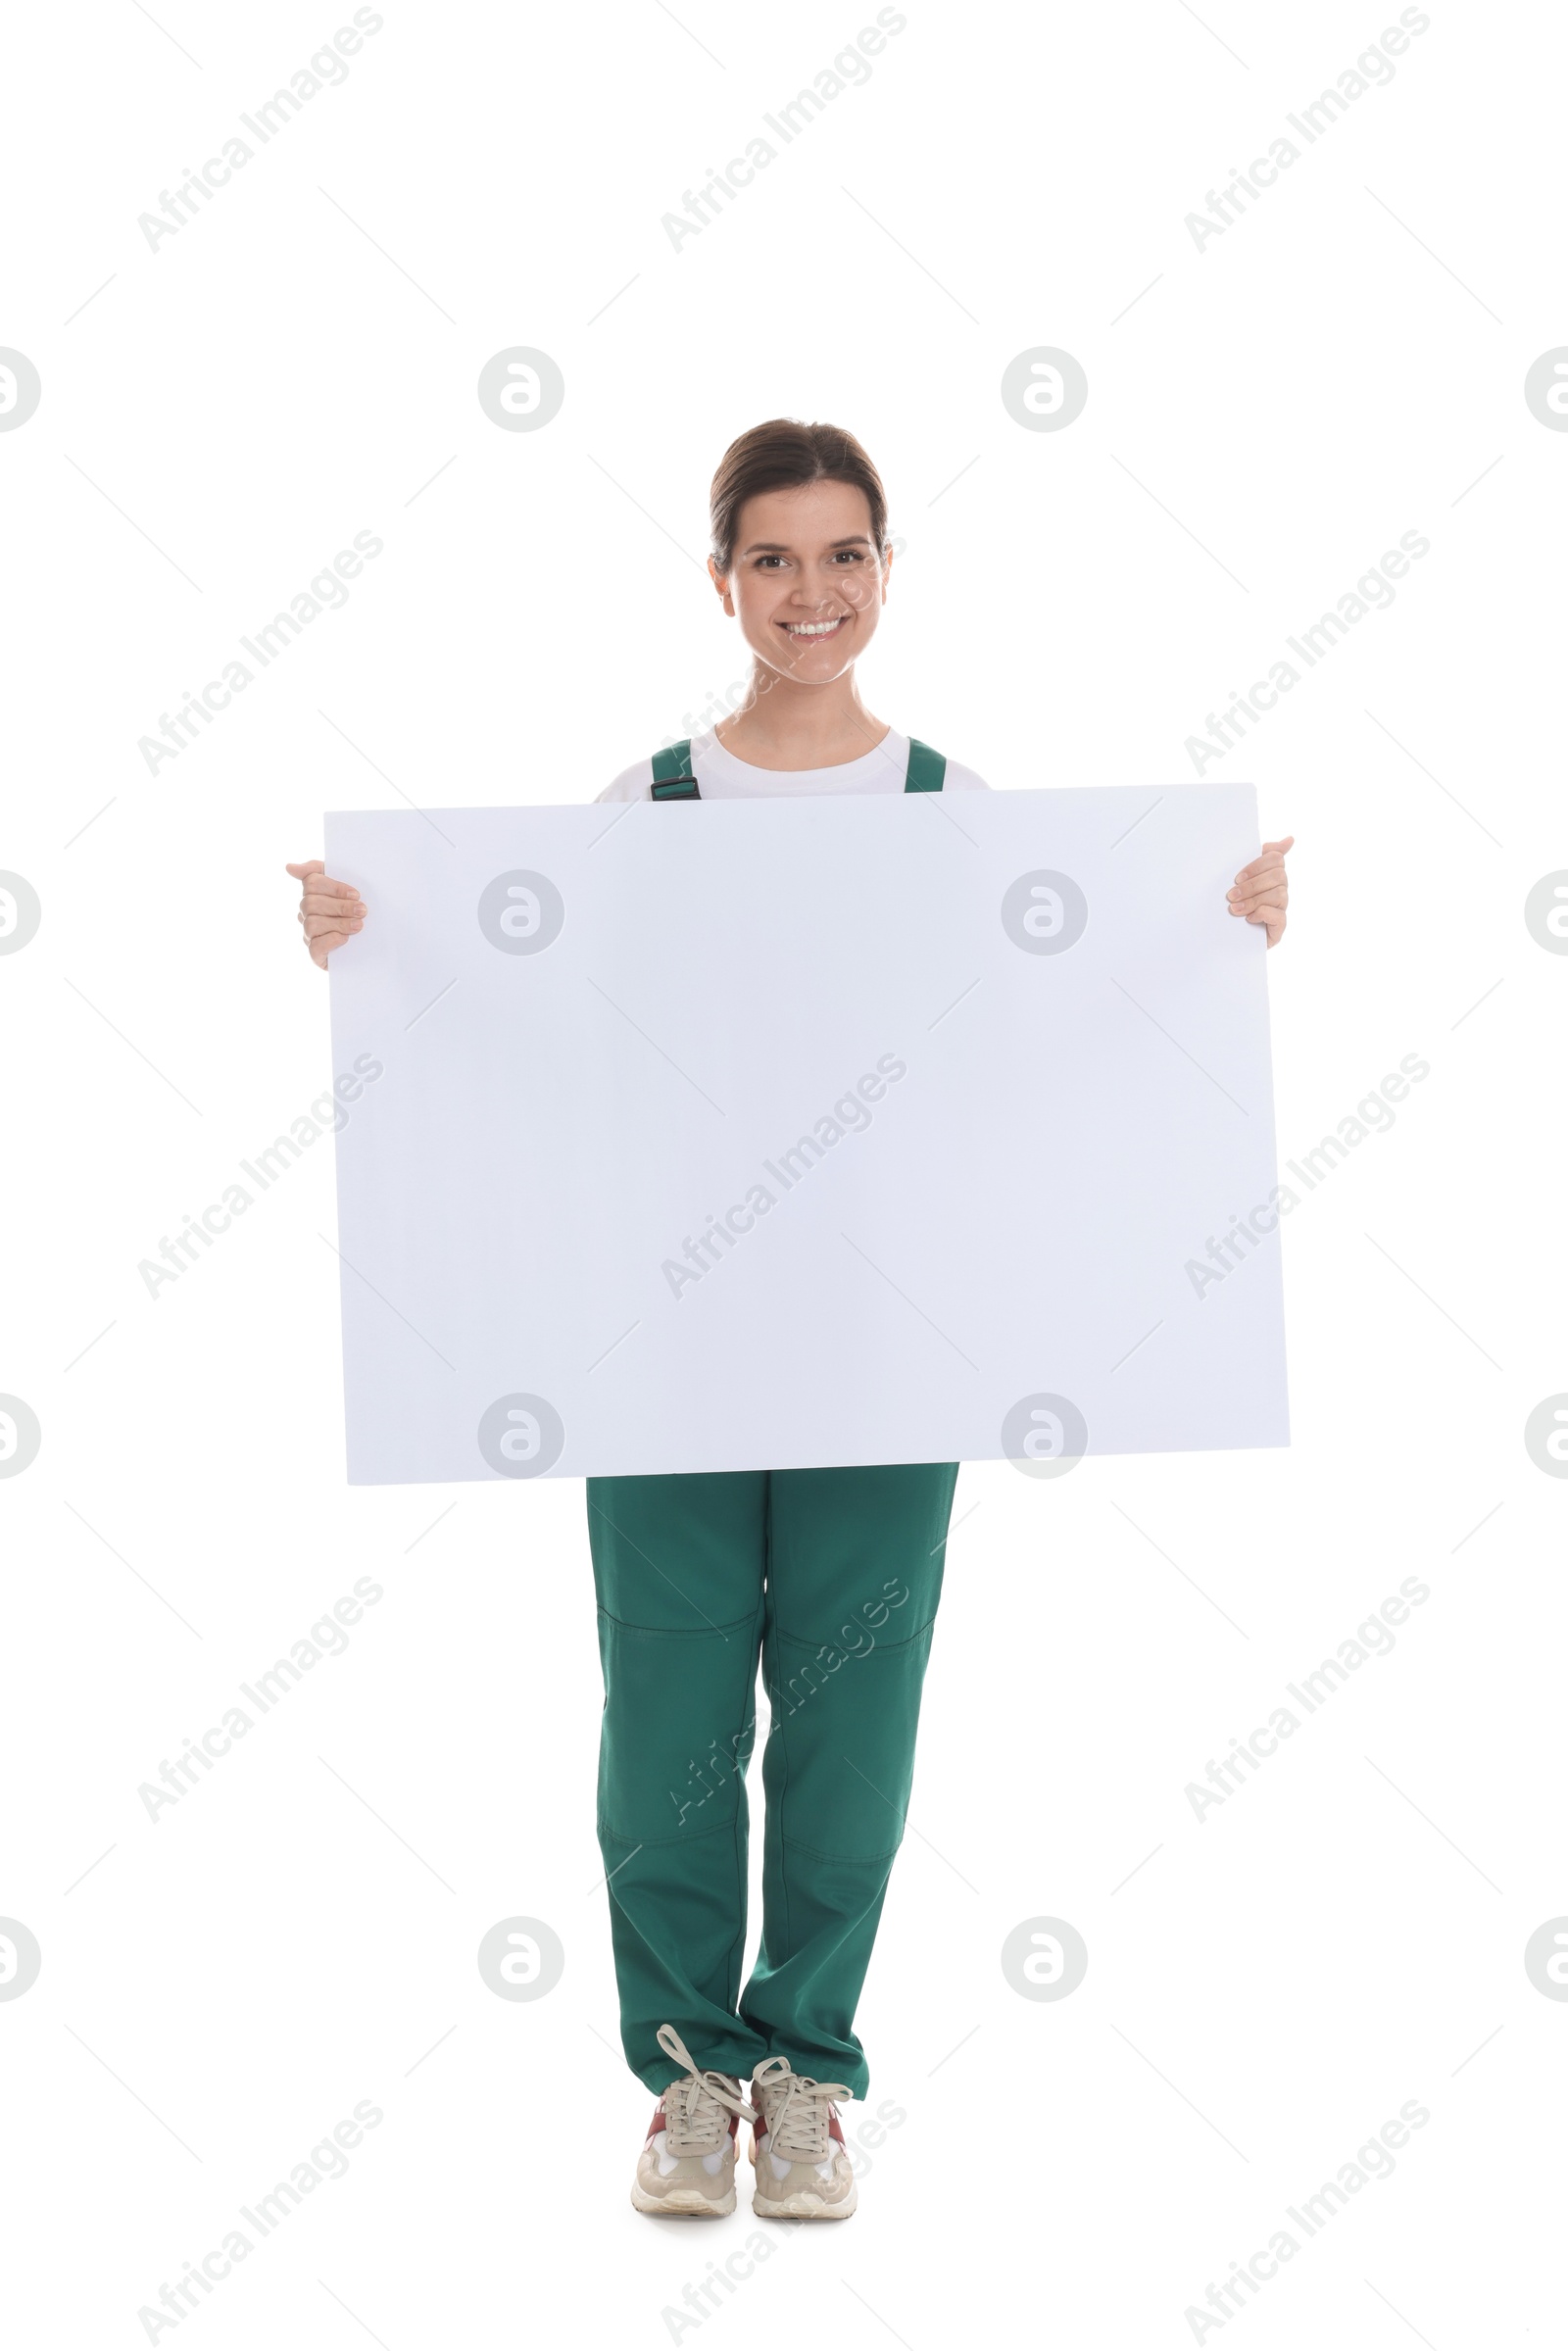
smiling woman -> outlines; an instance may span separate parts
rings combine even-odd
[[[631,2200],[646,2214],[714,2215],[734,2210],[736,2121],[754,2125],[755,2212],[768,2218],[842,2221],[858,2199],[835,2102],[866,2094],[867,2063],[853,2026],[908,1798],[922,1683],[940,1594],[956,1464],[917,1464],[589,1479],[587,1495],[606,1692],[598,1812],[627,2060],[660,2100],[637,2166]],[[983,779],[870,713],[856,675],[883,615],[893,567],[884,486],[867,451],[843,427],[776,417],[744,433],[724,454],[710,486],[711,587],[752,657],[745,695],[714,728],[631,766],[600,797],[621,802],[983,791]],[[905,1066],[889,1056],[772,1162],[725,1233],[715,1217],[664,1275],[677,1297],[855,1126]],[[847,1594],[868,1579],[908,1594],[908,1615],[871,1672],[824,1685],[808,1708],[790,1702],[792,1680],[837,1637]],[[737,1790],[756,1737],[755,1680],[760,1662],[772,1715],[761,1765],[765,1809],[761,1950],[746,1983],[746,1812]],[[693,1755],[713,1750],[737,1760],[700,1816],[679,1796]]]
[[[889,589],[896,545],[888,537],[886,492],[875,465],[856,436],[839,426],[778,418],[753,427],[728,448],[711,482],[710,575],[725,614],[738,621],[753,665],[744,699],[710,732],[626,769],[600,797],[608,801],[978,789],[985,788],[980,776],[901,735],[866,710],[857,683],[857,664],[876,633]]]
[[[711,2217],[735,2211],[738,2122],[753,2127],[754,2212],[771,2220],[844,2221],[859,2193],[836,2107],[865,2095],[869,2070],[854,2024],[909,1799],[922,1688],[942,1587],[956,1464],[923,1462],[587,1479],[585,1484],[605,1685],[597,1813],[627,2062],[659,2101],[635,2168],[631,2201],[644,2214]],[[870,713],[856,673],[883,616],[894,563],[883,482],[864,448],[843,427],[777,417],[744,432],[724,454],[710,487],[710,586],[750,653],[750,676],[713,726],[630,766],[599,797],[622,803],[985,790],[982,778]],[[663,1267],[675,1297],[700,1280],[848,1134],[860,1128],[906,1064],[891,1053],[761,1170],[765,1178]],[[812,1685],[810,1705],[798,1703],[799,1684],[842,1637],[847,1599],[879,1584],[908,1609],[867,1669]],[[368,909],[315,860],[294,865],[307,943],[318,965],[364,927]],[[759,1667],[771,1715],[764,1749],[761,1945],[746,1981],[748,1811],[740,1788],[756,1739]],[[1285,921],[1284,842],[1246,868],[1229,895],[1230,911],[1278,935]],[[680,1792],[709,1754],[726,1759],[701,1809]],[[802,1106],[780,1104],[780,1135],[794,1129]],[[684,808],[653,825],[709,822]],[[700,1300],[690,1339],[704,1345]]]

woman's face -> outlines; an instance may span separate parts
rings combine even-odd
[[[747,644],[761,662],[781,676],[806,685],[829,684],[847,672],[874,635],[885,596],[890,558],[879,557],[872,539],[868,504],[863,492],[850,484],[821,480],[808,486],[760,494],[742,506],[729,574],[721,575],[710,560],[710,569],[727,613],[738,618]]]

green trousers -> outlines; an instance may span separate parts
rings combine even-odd
[[[869,2077],[853,2023],[909,1797],[920,1694],[941,1585],[956,1464],[589,1479],[587,1495],[606,1694],[597,1801],[627,2061],[648,2087],[659,2092],[680,2072],[657,2045],[658,2027],[674,2025],[699,2065],[743,2078],[768,2054],[863,2097]],[[759,1658],[772,1717],[763,1756],[763,1916],[760,1957],[743,1990],[740,1977],[747,1923],[747,1766],[754,1743]]]

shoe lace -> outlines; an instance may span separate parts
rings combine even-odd
[[[795,2074],[787,2058],[770,2057],[755,2071],[754,2083],[764,2104],[764,2121],[773,2152],[791,2161],[821,2162],[829,2154],[829,2111],[831,2102],[854,2094],[845,2086]],[[766,2094],[776,2089],[780,2093],[775,2099]]]
[[[759,2119],[755,2109],[740,2095],[737,2082],[717,2072],[700,2070],[677,2032],[667,2024],[659,2029],[656,2039],[665,2054],[688,2070],[684,2078],[668,2085],[662,2094],[668,2153],[675,2157],[712,2152],[727,2132],[729,2113],[755,2124]]]

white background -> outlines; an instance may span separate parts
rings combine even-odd
[[[1565,442],[1526,409],[1525,369],[1561,342],[1561,20],[1544,9],[1433,6],[1430,30],[1242,220],[1200,253],[1182,222],[1396,17],[1364,5],[908,10],[907,29],[723,218],[675,254],[659,220],[855,35],[858,11],[622,3],[594,12],[409,7],[175,238],[149,252],[136,219],[323,43],[339,19],[296,0],[257,13],[161,1],[35,13],[11,28],[3,180],[12,235],[1,336],[42,372],[39,412],[1,443],[10,680],[3,862],[41,893],[43,929],[0,969],[10,1151],[1,1384],[41,1417],[39,1458],[1,1490],[9,1821],[1,1902],[43,1945],[39,1982],[1,2011],[14,2331],[30,2343],[140,2343],[136,2313],[364,2098],[385,2123],[183,2326],[222,2345],[671,2340],[662,2312],[754,2224],[681,2232],[634,2217],[625,2190],[650,2101],[619,2060],[591,1792],[599,1699],[581,1497],[570,1488],[349,1493],[342,1484],[329,1151],[319,1148],[156,1300],[136,1269],[328,1083],[325,984],[301,953],[282,860],[315,853],[323,807],[585,799],[743,674],[700,570],[709,473],[732,434],[779,412],[852,425],[883,467],[904,551],[866,690],[872,708],[1003,784],[1191,779],[1185,741],[1410,528],[1432,552],[1211,775],[1256,777],[1266,832],[1296,832],[1292,932],[1269,963],[1282,1152],[1312,1146],[1412,1052],[1431,1077],[1292,1218],[1285,1243],[1295,1445],[1290,1454],[1102,1461],[1043,1485],[1001,1465],[962,1473],[910,1822],[861,2016],[874,2088],[908,2117],[877,2154],[852,2228],[798,2235],[682,2341],[942,2345],[1013,2327],[1086,2346],[1191,2342],[1185,2312],[1411,2098],[1431,2122],[1221,2334],[1276,2346],[1536,2343],[1559,2325],[1564,2009],[1525,1978],[1527,1935],[1566,1910],[1560,1738],[1564,1489],[1525,1455],[1525,1415],[1563,1387],[1561,1017],[1568,967],[1526,934],[1526,891],[1566,863],[1558,727]],[[385,541],[353,592],[156,777],[136,742],[364,528]],[[1201,1826],[1182,1791],[1411,1574],[1431,1590],[1398,1638]],[[135,1791],[363,1576],[383,1589],[351,1640],[154,1826]],[[502,433],[474,398],[482,364],[514,343],[554,355],[568,395],[545,431]],[[567,1969],[544,2001],[501,2002],[475,1970],[480,1935],[514,1913],[554,1925]],[[1066,431],[1024,432],[998,396],[1006,364],[1038,344],[1078,356],[1091,398]],[[1020,1999],[1000,1971],[1004,1936],[1040,1914],[1080,1929],[1090,1973],[1065,2002]]]

